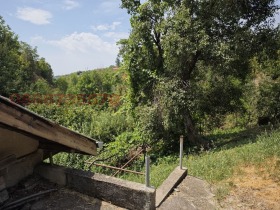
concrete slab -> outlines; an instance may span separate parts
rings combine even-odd
[[[17,207],[12,209],[31,210],[85,210],[123,210],[125,209],[103,201],[95,198],[69,189],[60,185],[55,184],[44,179],[42,179],[38,182],[34,188],[23,188],[25,182],[29,182],[37,178],[32,175],[25,180],[20,182],[18,186],[14,187],[10,190],[10,197],[8,201],[7,199],[7,204],[14,202],[26,197],[45,191],[54,189],[56,190],[42,196],[38,196],[35,200],[30,200],[22,203]],[[3,205],[1,209],[7,209]],[[1,191],[0,193],[0,199],[1,197]]]
[[[145,185],[116,178],[86,171],[79,170],[75,169],[65,168],[65,167],[47,164],[40,164],[35,170],[39,175],[58,184],[60,184],[83,194],[100,199],[106,201],[110,202],[115,205],[126,208],[136,210],[155,210],[155,199],[156,193],[155,189],[146,187]]]
[[[164,200],[173,190],[187,175],[187,170],[186,168],[180,169],[180,167],[179,166],[174,169],[174,170],[162,184],[156,191],[156,207],[158,207]]]
[[[210,185],[205,181],[196,177],[188,176],[177,186],[177,191],[174,191],[158,208],[158,210],[170,210],[168,209],[177,210],[214,210],[219,209],[217,202],[215,199],[214,194],[212,193]]]
[[[64,167],[57,166],[53,165],[55,166],[46,167],[46,165],[44,164],[40,164],[35,168],[35,172],[39,174],[39,175],[52,182],[63,186],[66,186],[67,182],[66,180],[67,180],[66,176],[65,169]]]
[[[36,165],[42,161],[43,157],[43,153],[41,150],[37,150],[36,152],[29,155],[16,160],[17,161],[12,164],[8,165],[6,169],[5,168],[5,172],[3,175],[6,185],[7,188],[11,187],[15,185],[22,180],[33,173],[33,170]]]

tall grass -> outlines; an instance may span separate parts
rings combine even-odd
[[[227,147],[222,148],[218,148],[209,152],[208,150],[200,153],[187,156],[183,161],[183,165],[188,168],[189,175],[195,176],[204,179],[210,183],[215,184],[231,178],[233,177],[234,173],[238,167],[246,165],[258,165],[264,163],[268,159],[273,157],[280,158],[280,130],[275,130],[277,131],[265,132],[254,139],[240,139],[240,141],[250,142],[243,145],[236,141],[236,148],[233,144],[229,150]],[[167,157],[159,158],[156,162],[152,163],[151,170],[151,184],[156,187],[160,186],[162,182],[163,182],[179,163],[178,156],[169,156]],[[143,183],[145,179],[144,176],[137,176],[130,174],[126,174],[119,177],[132,181]],[[280,177],[280,173],[276,176]]]
[[[270,158],[275,158],[279,159],[279,165],[280,163],[280,129],[277,130],[263,133],[255,138],[250,135],[241,135],[235,132],[232,138],[239,136],[239,140],[230,143],[230,148],[228,145],[209,151],[203,151],[198,154],[186,155],[183,161],[183,165],[188,168],[189,175],[199,177],[211,183],[215,184],[231,178],[233,177],[234,173],[238,167],[246,165],[258,165],[263,163]],[[179,163],[178,155],[173,155],[159,158],[151,162],[151,185],[158,188],[162,183],[169,175]],[[84,162],[86,159],[80,155],[69,155],[64,153],[60,153],[54,159],[55,163],[72,167],[84,169]],[[146,178],[142,175],[137,175],[124,173],[117,177],[135,182],[144,183]],[[129,169],[144,172],[144,167],[139,167],[139,163],[136,167],[130,165]],[[272,174],[272,176],[280,177],[280,172],[280,170],[275,170],[270,173],[279,173],[279,174]],[[224,143],[223,135],[218,135],[223,136],[216,140]],[[228,133],[225,137],[230,140]],[[99,172],[98,170],[93,172]]]
[[[233,176],[233,172],[238,166],[245,165],[257,165],[263,162],[267,159],[273,157],[280,158],[280,130],[279,130],[268,133],[266,132],[258,137],[254,143],[250,143],[229,149],[222,150],[215,152],[216,151],[202,153],[201,155],[190,155],[185,163],[188,167],[190,174],[194,176],[200,177],[212,183],[224,180],[229,178]]]

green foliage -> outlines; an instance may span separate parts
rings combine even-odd
[[[87,167],[85,163],[86,160],[89,159],[89,156],[86,155],[66,153],[60,153],[53,156],[53,160],[55,164],[78,169],[87,170]]]
[[[42,79],[38,79],[36,82],[31,84],[30,86],[29,93],[34,93],[47,94],[51,92],[51,88],[49,84],[46,80]]]
[[[48,64],[44,58],[40,58],[37,62],[38,74],[39,75],[43,78],[50,84],[54,83],[53,82],[53,72],[51,67],[50,64]]]
[[[191,174],[205,179],[211,182],[216,182],[228,179],[228,178],[232,177],[234,170],[239,166],[244,165],[257,164],[262,163],[265,159],[270,158],[274,156],[280,158],[280,134],[279,130],[263,134],[255,140],[251,139],[251,143],[244,145],[237,146],[230,149],[219,149],[219,151],[205,152],[198,156],[196,155],[190,155],[186,163]],[[250,138],[246,140],[250,142]]]
[[[20,46],[19,44],[18,37],[11,31],[10,27],[5,24],[5,22],[1,16],[0,17],[0,70],[0,75],[1,73],[0,82],[0,94],[3,95],[7,96],[11,93],[15,91],[14,87],[16,84],[16,80],[10,78],[15,78],[16,74],[16,70],[20,67],[19,58],[19,50]]]
[[[116,137],[122,133],[133,129],[133,122],[131,118],[121,113],[116,113],[115,111],[107,109],[107,110],[98,109],[95,105],[84,105],[66,104],[62,105],[54,104],[32,104],[27,107],[37,113],[58,123],[71,129],[89,136],[97,140],[105,142],[105,143],[114,141]]]
[[[242,112],[243,108],[241,103],[242,89],[250,70],[249,66],[251,58],[263,50],[271,49],[275,50],[271,43],[275,42],[275,35],[277,31],[267,19],[275,13],[278,8],[273,0],[248,2],[248,1],[237,2],[219,1],[214,2],[181,0],[177,1],[157,1],[149,0],[144,2],[129,0],[123,0],[122,5],[131,15],[131,22],[132,30],[128,39],[118,42],[121,46],[120,54],[123,58],[124,67],[128,72],[130,83],[130,100],[136,106],[148,105],[158,112],[154,115],[163,125],[163,129],[168,133],[177,134],[179,129],[182,134],[187,134],[189,142],[193,144],[200,144],[195,126],[195,122],[206,116],[211,116],[216,120],[234,112]],[[271,37],[273,41],[268,41],[269,47],[264,48],[264,41],[266,37]],[[175,81],[180,85],[175,88],[170,85]],[[158,136],[162,138],[162,129],[158,130]],[[262,39],[262,45],[258,44]],[[167,135],[165,141],[169,140]]]
[[[54,85],[57,89],[58,92],[61,93],[65,94],[67,91],[68,87],[68,83],[64,77],[60,77],[54,80]]]
[[[58,90],[58,92],[70,94],[99,94],[97,93],[103,94],[107,93],[109,94],[113,93],[115,94],[124,95],[126,91],[126,83],[125,74],[119,69],[114,71],[113,67],[109,67],[109,68],[93,70],[89,71],[73,73],[69,75],[61,76],[55,80],[56,87]]]
[[[211,151],[206,151],[202,150],[199,154],[192,153],[186,154],[187,158],[183,160],[183,166],[187,167],[190,175],[205,179],[207,181],[218,186],[218,188],[216,193],[219,199],[223,198],[227,194],[231,187],[231,183],[226,181],[231,179],[238,168],[245,165],[253,165],[257,166],[272,158],[280,159],[280,132],[279,129],[273,131],[265,132],[256,137],[256,132],[251,136],[251,132],[234,130],[223,131],[219,130],[217,134],[212,136],[217,136],[216,141],[224,142],[224,137],[228,138],[227,141],[231,142],[233,136],[240,135],[239,142],[235,141],[230,147],[218,147]],[[158,187],[163,182],[179,163],[178,156],[171,155],[155,159],[157,160],[152,161],[151,174],[151,181],[152,185]],[[136,175],[127,174],[120,177],[130,180],[142,183],[144,183],[144,178]],[[279,177],[279,170],[269,172],[271,177]],[[232,134],[230,138],[227,137]],[[245,135],[245,137],[241,137]]]
[[[266,116],[270,118],[274,123],[278,121],[279,123],[280,121],[280,103],[279,105],[280,97],[280,60],[279,58],[280,52],[278,52],[278,57],[276,60],[272,59],[268,60],[261,65],[262,69],[261,71],[263,74],[263,79],[260,81],[259,86],[259,96],[257,104],[257,108],[259,112],[259,116],[262,117]]]
[[[33,49],[31,46],[26,43],[19,41],[17,36],[5,23],[2,17],[0,15],[0,75],[1,73],[0,82],[0,94],[5,96],[9,96],[13,93],[20,93],[29,91],[30,85],[39,79],[47,80],[48,84],[52,84],[53,75],[52,70],[49,64],[43,58],[39,58],[36,48]]]
[[[241,100],[246,111],[247,118],[247,122],[253,124],[257,122],[258,120],[267,118],[270,122],[275,124],[279,122],[280,116],[280,108],[279,104],[280,94],[280,78],[279,71],[280,73],[279,56],[279,51],[276,56],[268,58],[266,54],[261,54],[261,57],[254,57],[251,61],[252,74],[247,78],[247,83],[243,91],[243,95]]]

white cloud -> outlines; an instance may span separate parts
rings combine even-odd
[[[80,33],[75,32],[56,40],[48,40],[41,36],[35,36],[31,38],[31,42],[33,46],[38,46],[38,50],[40,55],[44,57],[51,65],[55,75],[60,75],[81,70],[85,70],[90,69],[107,67],[114,64],[118,52],[118,48],[112,39],[110,43],[105,41],[100,37],[96,34],[84,32]],[[40,50],[44,49],[44,51]]]
[[[77,2],[72,0],[65,0],[64,3],[63,9],[67,10],[71,10],[80,6],[81,5]]]
[[[115,41],[119,41],[120,39],[124,39],[129,37],[129,33],[121,32],[108,32],[104,34],[104,36],[112,39]]]
[[[102,12],[108,13],[112,13],[113,12],[117,10],[115,9],[119,9],[120,5],[119,1],[113,0],[104,0],[100,5],[100,9],[102,9]]]
[[[39,42],[40,45],[40,43],[44,43],[47,41],[41,36],[33,36],[35,37],[31,37],[30,42],[31,44],[36,46]]]
[[[104,24],[96,26],[92,26],[91,28],[95,31],[101,31],[114,30],[118,27],[117,26],[121,25],[121,22],[114,22],[110,25],[108,24]]]
[[[51,41],[47,42],[53,45],[58,46],[63,49],[67,51],[78,51],[81,53],[86,53],[94,51],[103,52],[117,52],[117,48],[115,44],[108,43],[103,40],[98,36],[96,34],[84,32],[80,33],[75,32],[71,34],[66,36],[59,40]]]
[[[45,10],[28,7],[23,7],[25,8],[18,8],[17,10],[17,14],[16,14],[18,18],[23,20],[26,21],[30,22],[37,25],[42,25],[51,23],[50,22],[51,17],[52,19],[52,14],[49,12]]]

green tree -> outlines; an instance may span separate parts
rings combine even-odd
[[[15,92],[15,82],[14,77],[15,79],[17,69],[20,67],[19,56],[19,43],[17,35],[16,35],[11,31],[10,27],[6,25],[4,20],[0,15],[0,76],[0,94],[6,96],[7,96],[12,93]]]
[[[29,92],[34,93],[47,94],[51,93],[51,88],[49,84],[46,80],[42,79],[38,79],[37,81],[31,84]]]
[[[235,80],[244,80],[249,72],[249,59],[263,47],[265,40],[273,30],[271,18],[278,8],[274,0],[240,1],[206,1],[178,0],[174,1],[166,0],[148,0],[143,3],[133,0],[122,0],[122,7],[126,8],[131,17],[131,24],[132,30],[128,39],[120,41],[121,47],[120,52],[124,60],[124,64],[128,71],[131,87],[131,97],[134,104],[151,104],[158,107],[159,97],[164,94],[169,95],[168,87],[161,89],[161,94],[157,94],[156,87],[163,81],[176,81],[176,87],[173,94],[178,96],[173,99],[183,104],[175,107],[164,107],[168,109],[177,109],[176,113],[182,116],[182,122],[176,122],[184,125],[184,131],[188,136],[189,141],[193,144],[200,143],[195,127],[193,118],[195,105],[194,103],[199,95],[197,88],[200,80],[199,74],[209,67],[211,71],[222,79],[221,83],[226,82],[231,83]],[[218,85],[216,92],[223,89],[223,85]]]
[[[3,95],[8,96],[13,93],[24,92],[28,91],[30,89],[30,85],[34,83],[37,80],[41,78],[45,79],[49,84],[52,84],[53,75],[51,67],[45,60],[44,58],[40,58],[37,52],[37,48],[33,48],[25,42],[20,42],[14,32],[5,23],[2,17],[0,15],[0,75],[0,94]]]
[[[45,58],[41,58],[37,61],[37,65],[38,71],[37,69],[39,76],[40,76],[44,79],[50,84],[54,83],[53,82],[53,72],[51,67],[49,63],[46,62]]]
[[[63,77],[60,77],[56,79],[55,78],[54,83],[56,88],[58,88],[58,92],[61,93],[65,94],[66,93],[68,88],[68,84],[67,80]]]
[[[16,89],[22,92],[26,91],[31,84],[36,81],[36,74],[38,74],[37,67],[37,61],[39,56],[38,56],[36,48],[34,50],[31,46],[24,42],[20,42],[20,56],[19,60],[21,65],[19,69],[17,69],[17,77],[16,79],[18,84]]]

